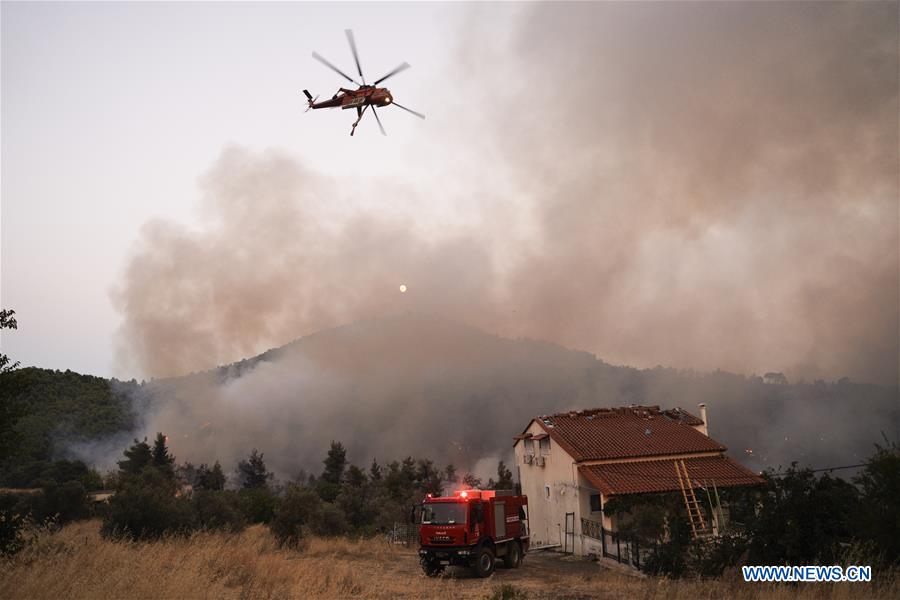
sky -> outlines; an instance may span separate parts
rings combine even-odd
[[[897,3],[580,3],[574,4],[314,3],[2,3],[0,303],[17,311],[20,330],[2,336],[2,350],[24,364],[126,378],[179,374],[242,358],[326,327],[407,309],[439,313],[505,336],[543,339],[593,352],[612,363],[751,372],[785,371],[792,379],[826,377],[897,383],[900,346],[897,169]],[[369,81],[407,60],[414,67],[387,82],[396,100],[428,115],[424,122],[396,109],[380,111],[388,138],[368,119],[349,137],[351,115],[340,110],[304,112],[302,88],[327,98],[343,81],[309,56],[314,49],[348,71],[353,67],[342,30],[353,27]]]
[[[105,375],[114,375],[114,335],[121,319],[108,297],[143,223],[160,216],[191,224],[197,217],[198,181],[228,144],[260,151],[277,147],[317,170],[335,176],[404,177],[412,167],[428,172],[429,164],[415,160],[417,145],[428,139],[430,121],[381,110],[390,138],[376,136],[375,122],[364,122],[354,139],[348,136],[352,119],[347,111],[304,112],[302,88],[329,98],[343,80],[310,58],[314,49],[347,70],[353,66],[343,30],[355,27],[364,68],[371,81],[406,60],[414,67],[391,82],[398,101],[435,117],[435,97],[426,87],[439,81],[453,50],[454,24],[462,20],[458,9],[444,4],[379,3],[343,4],[146,3],[2,3],[2,305],[16,310],[21,329],[4,336],[3,350],[25,364]]]

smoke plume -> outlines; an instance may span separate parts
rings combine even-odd
[[[479,13],[504,14],[511,6],[478,6],[461,39],[458,86],[430,120],[436,140],[420,153],[478,158],[452,160],[425,185],[413,183],[389,190],[424,207],[448,190],[485,201],[468,220],[474,225],[424,233],[413,213],[405,219],[332,207],[354,205],[349,186],[315,173],[285,154],[228,148],[202,181],[203,222],[194,230],[166,221],[146,225],[113,298],[124,316],[120,339],[123,371],[154,376],[178,375],[231,362],[322,329],[411,310],[464,322],[505,336],[541,339],[589,351],[615,363],[757,373],[782,370],[792,379],[841,378],[896,385],[900,366],[900,236],[898,232],[898,8],[896,3],[786,3],[560,3],[528,5],[505,37],[481,27]],[[416,336],[406,328],[402,334],[384,330],[372,352],[382,360],[405,365],[406,383],[379,377],[370,362],[336,355],[263,363],[246,376],[192,390],[178,387],[174,406],[216,407],[216,422],[252,447],[296,402],[326,436],[359,437],[360,451],[410,452],[443,427],[436,422],[416,439],[371,427],[383,413],[427,421],[436,407],[413,403],[435,369],[463,373],[474,348],[454,348],[440,364],[420,364]],[[618,404],[623,396],[602,398],[572,393],[564,403]],[[558,402],[509,399],[531,416]],[[378,195],[384,183],[372,180],[364,193]],[[291,451],[312,452],[301,438]],[[359,398],[353,410],[338,398]],[[431,348],[442,338],[423,335]],[[210,406],[197,399],[215,394]]]

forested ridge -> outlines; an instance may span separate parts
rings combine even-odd
[[[140,386],[136,381],[124,382],[68,371],[59,371],[29,367],[10,371],[0,376],[0,396],[13,407],[12,435],[15,441],[11,454],[2,463],[2,484],[13,487],[33,485],[33,480],[45,465],[57,458],[65,458],[67,444],[99,439],[113,434],[130,431],[135,427],[137,415],[132,405],[132,392]]]
[[[592,355],[540,341],[504,339],[458,323],[412,316],[366,321],[320,332],[256,356],[199,374],[140,383],[31,367],[11,370],[0,375],[0,396],[14,443],[2,463],[1,485],[23,487],[38,469],[34,464],[72,457],[72,445],[115,437],[117,446],[108,450],[112,461],[135,436],[154,435],[156,431],[143,432],[146,409],[169,402],[175,389],[191,389],[182,383],[203,379],[220,385],[240,379],[268,377],[263,366],[279,363],[291,369],[307,360],[339,374],[353,406],[368,408],[341,409],[340,420],[313,422],[308,400],[317,390],[288,390],[285,395],[308,398],[300,412],[306,436],[324,428],[325,441],[310,449],[311,458],[328,439],[348,439],[347,432],[330,428],[353,425],[352,418],[364,419],[372,431],[356,430],[355,443],[369,438],[366,448],[348,447],[357,457],[418,455],[462,465],[509,448],[511,437],[534,416],[577,408],[650,403],[696,411],[697,402],[709,404],[710,435],[728,446],[729,452],[753,470],[784,467],[794,461],[813,468],[859,462],[871,453],[873,443],[900,438],[900,411],[897,388],[840,380],[789,383],[781,373],[742,375],[720,371],[705,373],[660,367],[643,369],[608,364]],[[415,405],[436,407],[415,418],[428,441],[427,449],[415,446],[378,450],[377,424],[403,418],[401,412]],[[481,432],[468,443],[470,456],[451,455],[443,437],[459,435],[456,419]],[[390,391],[396,403],[380,403],[370,383],[385,379],[408,382]],[[268,446],[272,441],[251,439],[243,445],[264,447],[276,467],[283,464],[278,447]],[[180,438],[185,432],[159,427]],[[482,415],[477,424],[469,421],[474,412]],[[299,465],[292,469],[276,468],[283,473],[312,465]],[[192,403],[191,394],[183,394],[182,402]],[[278,386],[288,388],[295,383],[278,381]],[[396,346],[413,349],[398,355]]]

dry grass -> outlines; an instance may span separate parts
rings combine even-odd
[[[240,534],[204,533],[150,543],[113,542],[100,538],[98,522],[82,522],[65,527],[60,533],[45,536],[14,559],[0,563],[0,599],[83,598],[94,600],[132,598],[229,598],[252,599],[301,598],[483,598],[491,595],[500,584],[510,584],[530,598],[670,598],[678,599],[759,598],[822,598],[856,600],[863,598],[900,598],[900,579],[895,575],[873,584],[808,584],[799,586],[746,584],[733,577],[710,581],[680,581],[635,578],[605,570],[590,562],[540,553],[530,554],[521,570],[499,570],[487,580],[472,579],[464,570],[436,580],[421,575],[414,550],[390,547],[382,542],[312,539],[302,551],[282,551],[263,527],[253,527]]]

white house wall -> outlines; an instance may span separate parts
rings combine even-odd
[[[529,521],[532,546],[563,544],[566,513],[574,513],[575,551],[579,551],[581,509],[578,491],[578,474],[571,456],[551,440],[549,455],[545,456],[545,464],[542,468],[535,463],[524,464],[525,443],[535,443],[535,457],[540,456],[539,444],[530,440],[518,440],[515,446],[516,462],[523,494],[528,497]],[[535,435],[544,433],[543,429],[533,421],[526,432]],[[549,499],[544,487],[550,486]]]
[[[600,512],[590,512],[590,495],[599,492],[579,473],[572,457],[551,439],[549,456],[545,456],[545,465],[541,467],[534,463],[526,464],[524,460],[526,443],[535,443],[535,457],[540,456],[538,444],[529,439],[517,441],[514,450],[522,493],[528,497],[529,521],[532,546],[564,545],[565,513],[574,513],[574,536],[570,540],[568,549],[578,555],[601,554],[602,547],[599,540],[582,535],[581,517],[602,523],[605,529],[613,529],[611,519]],[[525,432],[537,435],[545,433],[541,426],[534,421]],[[550,485],[550,499],[546,497],[545,488]],[[601,495],[601,507],[607,499]]]

